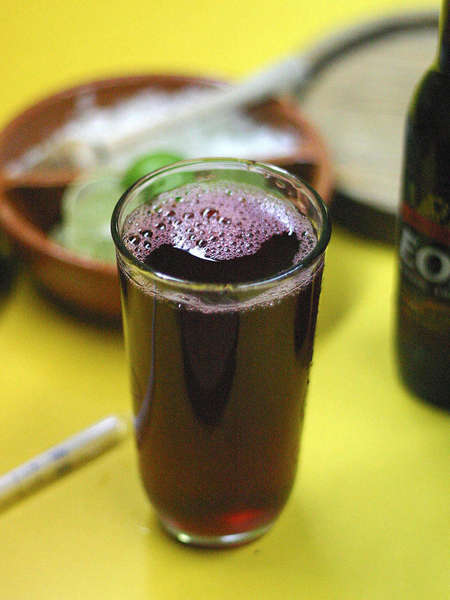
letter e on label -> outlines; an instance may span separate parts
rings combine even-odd
[[[403,228],[400,241],[399,248],[399,252],[402,259],[410,268],[415,268],[415,263],[414,259],[415,255],[415,251],[417,244],[417,238],[409,229]]]

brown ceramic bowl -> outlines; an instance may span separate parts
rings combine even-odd
[[[30,147],[44,139],[72,116],[76,100],[85,94],[94,95],[98,106],[107,106],[126,98],[147,87],[157,86],[167,91],[176,90],[189,85],[215,86],[223,84],[207,79],[174,75],[138,75],[95,81],[60,92],[48,97],[27,109],[10,122],[0,134],[0,226],[6,233],[15,248],[28,265],[35,279],[51,296],[78,312],[109,319],[118,319],[120,315],[120,300],[117,271],[115,266],[77,255],[63,248],[47,237],[47,233],[60,218],[60,202],[64,188],[78,173],[66,170],[40,171],[24,177],[19,181],[8,180],[4,173],[5,164],[21,156]],[[278,161],[276,157],[268,157],[265,161],[280,165],[301,176],[312,184],[326,202],[330,201],[332,185],[331,169],[327,151],[319,134],[288,98],[269,100],[251,111],[254,116],[273,125],[290,125],[299,132],[298,154]]]

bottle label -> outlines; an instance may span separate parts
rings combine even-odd
[[[450,255],[448,246],[442,244],[418,231],[403,220],[400,232],[399,251],[401,262],[401,272],[409,281],[427,295],[442,300],[450,300]]]

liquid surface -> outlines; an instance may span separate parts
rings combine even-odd
[[[214,184],[189,184],[174,191],[161,194],[153,207],[142,205],[129,217],[124,229],[123,240],[129,251],[139,260],[158,271],[171,276],[192,281],[211,283],[246,282],[272,276],[294,265],[310,253],[317,241],[310,222],[293,207],[272,194],[249,185],[221,182]]]

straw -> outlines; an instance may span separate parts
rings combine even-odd
[[[68,438],[61,443],[52,447],[10,471],[0,477],[0,509],[8,505],[34,490],[59,478],[116,445],[124,438],[129,430],[128,422],[122,417],[111,415]]]

